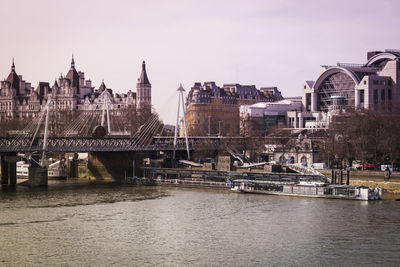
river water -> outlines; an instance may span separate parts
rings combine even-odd
[[[373,265],[400,266],[400,202],[392,200],[372,202],[302,198],[232,193],[228,191],[158,187],[144,187],[105,185],[89,185],[76,187],[50,187],[46,190],[7,192],[0,192],[0,266],[152,266],[156,265],[171,266],[199,265],[204,266],[314,266],[328,265],[345,266]]]

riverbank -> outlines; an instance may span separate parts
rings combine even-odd
[[[392,173],[391,177],[387,182],[385,179],[385,172],[361,171],[350,171],[350,184],[353,185],[372,187],[378,187],[382,188],[385,194],[395,196],[395,198],[400,198],[400,173],[396,172]],[[321,173],[328,177],[332,176],[330,170],[322,170]],[[344,174],[345,176],[345,171]]]
[[[50,180],[47,189],[71,189],[83,187],[92,187],[120,185],[151,185],[156,186],[179,187],[206,189],[215,189],[228,190],[231,188],[224,182],[207,181],[196,179],[155,179],[153,183],[149,184],[141,183],[128,183],[125,181],[117,181],[112,179],[102,180],[79,178],[75,179],[59,180]],[[379,187],[383,189],[384,195],[384,199],[400,199],[400,179],[395,178],[385,182],[384,179],[376,176],[365,176],[362,178],[354,178],[354,176],[350,176],[350,185],[359,185],[371,187]],[[34,189],[28,187],[27,179],[18,179],[17,191],[23,191],[32,190]],[[8,191],[12,189],[4,186],[3,190]],[[41,190],[39,188],[34,190]]]

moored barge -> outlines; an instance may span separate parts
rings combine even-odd
[[[378,200],[382,199],[382,188],[372,188],[361,186],[330,184],[321,182],[309,181],[291,182],[269,181],[239,179],[232,181],[232,190],[237,192],[246,193],[266,194],[273,195],[294,196],[320,198],[346,199],[353,200]]]

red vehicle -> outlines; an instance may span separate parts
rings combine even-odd
[[[363,165],[363,169],[367,171],[378,171],[378,164],[370,164],[366,163],[364,164]]]

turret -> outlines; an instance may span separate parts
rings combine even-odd
[[[142,71],[140,77],[138,78],[137,89],[137,97],[136,95],[137,108],[138,110],[143,109],[151,109],[151,85],[148,78],[146,70],[146,65],[145,61],[143,61],[142,66]]]

